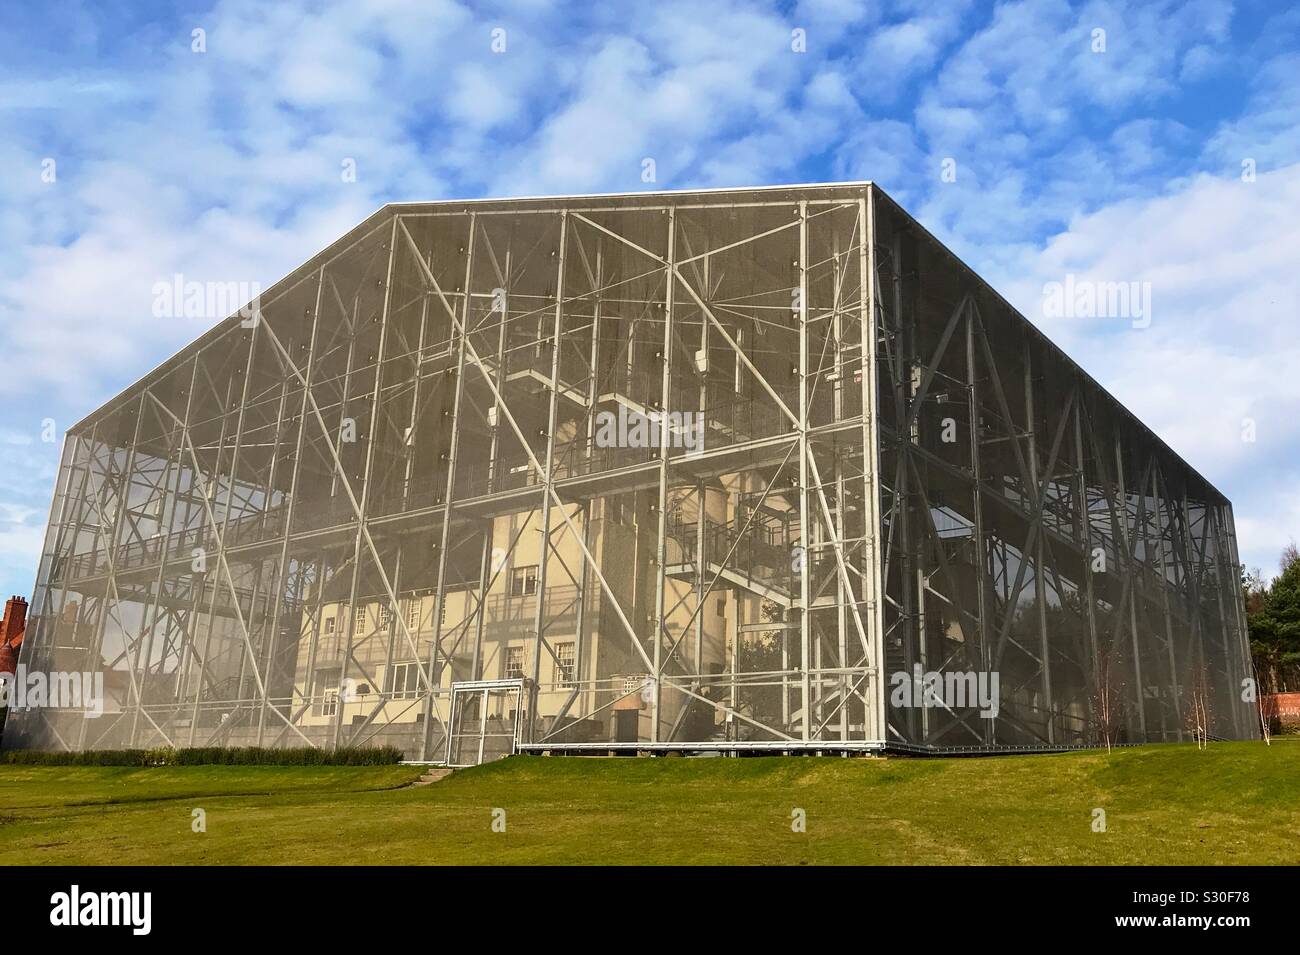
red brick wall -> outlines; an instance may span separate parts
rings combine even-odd
[[[27,604],[24,598],[15,595],[6,602],[3,619],[0,623],[0,644],[16,644],[21,642],[21,637],[24,631],[27,608]]]
[[[1300,721],[1300,692],[1265,695],[1263,699],[1263,707],[1265,715],[1274,719],[1281,719],[1288,722]]]
[[[0,622],[0,672],[15,673],[19,649],[25,629],[25,619],[28,605],[23,597],[13,596],[6,602],[4,615]]]

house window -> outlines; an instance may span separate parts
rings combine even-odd
[[[364,632],[366,628],[366,618],[367,614],[365,606],[360,606],[356,608],[354,616],[354,633]]]
[[[415,699],[419,694],[422,684],[418,662],[406,662],[395,664],[390,668],[388,682],[387,691],[392,699]]]
[[[380,603],[378,610],[378,629],[385,632],[389,626],[391,612],[388,603]]]
[[[314,716],[333,716],[337,711],[337,704],[342,672],[340,667],[329,667],[316,670],[312,693]]]
[[[503,660],[502,679],[521,679],[523,675],[523,658],[524,650],[522,646],[506,648]]]
[[[324,619],[324,633],[329,634],[335,633],[336,627],[336,618],[332,616]]]
[[[512,567],[510,581],[510,596],[525,596],[535,594],[537,590],[537,579],[538,565],[533,565],[518,567]]]
[[[553,682],[560,687],[569,687],[573,685],[575,678],[575,642],[562,642],[555,645],[555,664]]]
[[[406,620],[407,628],[411,631],[415,631],[419,629],[420,615],[420,602],[417,598],[413,598],[408,601],[406,611]]]

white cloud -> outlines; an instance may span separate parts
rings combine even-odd
[[[38,108],[0,111],[0,166],[8,173],[0,206],[0,323],[21,378],[0,381],[10,432],[33,435],[41,417],[77,418],[203,331],[193,323],[151,318],[152,283],[173,275],[269,284],[390,199],[752,184],[831,174],[877,181],[1035,317],[1043,281],[1063,274],[1151,279],[1156,321],[1146,332],[1072,325],[1047,331],[1235,499],[1254,562],[1272,565],[1270,508],[1288,528],[1297,526],[1284,477],[1295,479],[1298,402],[1286,364],[1300,368],[1287,324],[1298,320],[1292,253],[1300,242],[1295,163],[1300,154],[1299,60],[1283,39],[1298,17],[1281,13],[1260,29],[1245,109],[1219,128],[1198,158],[1191,128],[1162,116],[1180,84],[1232,72],[1227,0],[1003,2],[996,6],[808,0],[793,7],[728,0],[707,9],[687,0],[649,6],[555,10],[539,0],[485,13],[478,4],[389,0],[222,0],[193,20],[208,31],[208,54],[189,52],[189,22],[114,33],[87,13],[65,27],[98,62],[49,68],[0,85],[0,103]],[[38,445],[5,535],[31,568],[53,471],[49,446]],[[1261,179],[1250,188],[1237,179],[1242,157],[1257,158]],[[1256,416],[1260,441],[1243,447],[1235,421]],[[58,183],[40,182],[41,159],[58,158]],[[808,54],[790,51],[792,28],[808,29]],[[508,52],[492,54],[490,29],[507,29]],[[957,160],[958,182],[940,183],[940,162]],[[1106,53],[1089,51],[1095,27],[1107,30]],[[657,160],[657,183],[640,181],[645,157]],[[339,179],[344,158],[357,161],[357,183]],[[1187,178],[1197,161],[1221,178]]]
[[[939,58],[944,49],[957,35],[967,3],[952,2],[930,8],[925,14],[882,26],[870,35],[862,51],[860,76],[870,77],[872,94],[893,96],[905,84],[916,75],[931,68]]]
[[[896,120],[874,120],[857,124],[836,152],[835,176],[844,180],[870,179],[878,183],[896,199],[906,205],[914,193],[907,186],[925,173],[923,168],[928,161],[918,146],[912,126]]]
[[[1207,44],[1197,44],[1188,50],[1184,56],[1181,65],[1179,75],[1180,80],[1185,83],[1197,82],[1212,74],[1215,70],[1225,62],[1226,57],[1222,52]]]
[[[1300,73],[1300,53],[1290,52],[1276,56],[1264,63],[1253,80],[1249,101],[1241,117],[1222,126],[1211,139],[1206,148],[1207,157],[1220,163],[1224,173],[1239,174],[1243,159],[1253,159],[1259,169],[1268,169],[1294,162],[1300,154],[1300,86],[1295,79]]]
[[[1077,217],[1042,249],[1026,253],[1001,276],[988,276],[995,286],[1176,451],[1235,501],[1244,561],[1266,566],[1282,542],[1283,528],[1295,529],[1296,521],[1277,523],[1279,515],[1295,515],[1295,477],[1300,467],[1300,345],[1294,331],[1300,323],[1300,274],[1294,266],[1294,249],[1300,247],[1300,163],[1261,176],[1254,184],[1202,175],[1157,198],[1125,200]],[[1069,273],[1082,282],[1151,282],[1153,318],[1149,329],[1118,319],[1045,319],[1041,308],[1044,282],[1062,282]],[[1243,421],[1254,421],[1256,441],[1243,441]]]
[[[703,21],[690,3],[654,7],[654,16],[631,18],[624,35],[602,38],[574,79],[568,99],[549,115],[530,138],[489,158],[488,193],[500,195],[649,188],[641,179],[643,159],[655,159],[657,188],[720,184],[749,184],[791,173],[804,157],[828,148],[828,138],[842,129],[826,124],[830,117],[856,117],[859,112],[846,80],[833,70],[815,68],[822,60],[790,51],[790,24],[775,14],[754,11],[737,2],[715,10]]]

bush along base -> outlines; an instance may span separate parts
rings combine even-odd
[[[11,765],[46,766],[132,766],[136,767],[220,765],[343,766],[394,765],[403,759],[403,752],[391,746],[369,748],[342,748],[330,750],[311,748],[214,747],[107,750],[93,750],[78,752],[23,750],[7,750],[0,753],[0,763]]]

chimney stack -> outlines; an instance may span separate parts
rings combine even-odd
[[[12,644],[16,645],[21,642],[21,638],[25,628],[25,622],[27,610],[27,602],[23,597],[14,595],[6,603],[3,617],[0,621],[0,644]]]
[[[23,598],[15,595],[6,602],[4,615],[0,622],[0,673],[15,673],[19,649],[24,635],[27,609],[27,601]]]

